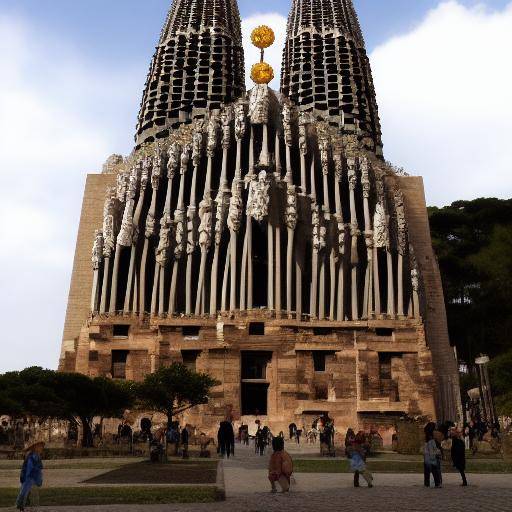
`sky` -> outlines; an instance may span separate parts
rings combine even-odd
[[[0,338],[0,372],[37,364],[54,369],[57,365],[82,197],[87,172],[100,172],[102,164],[111,153],[127,154],[132,150],[135,121],[148,68],[170,0],[0,0],[0,179],[2,194],[0,209],[0,304],[3,320]],[[371,61],[382,123],[385,157],[411,174],[424,176],[428,204],[441,206],[457,200],[485,196],[512,197],[512,167],[508,149],[512,128],[512,68],[509,64],[512,45],[512,0],[355,0]],[[278,74],[290,0],[239,0],[245,42],[254,26],[264,23],[274,27],[278,39],[266,56]],[[246,44],[246,61],[248,66],[257,61],[257,50]],[[278,88],[278,76],[272,85]]]

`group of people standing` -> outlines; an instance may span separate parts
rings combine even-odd
[[[443,483],[442,472],[443,451],[442,442],[446,437],[441,431],[436,429],[436,423],[429,423],[424,427],[425,441],[423,452],[424,456],[424,486],[429,488],[433,477],[435,488],[441,488]],[[454,426],[449,431],[449,435],[451,439],[451,447],[450,449],[453,466],[459,471],[462,479],[462,486],[467,486],[468,484],[465,473],[466,461],[466,446],[463,437],[463,433]]]

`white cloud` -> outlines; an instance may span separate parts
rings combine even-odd
[[[512,2],[503,11],[492,11],[481,5],[466,7],[455,1],[442,3],[430,12],[418,26],[408,34],[394,38],[377,48],[370,56],[381,115],[386,157],[412,173],[424,176],[428,204],[444,205],[458,199],[469,199],[485,196],[512,197],[512,164],[507,150],[512,129],[512,68],[509,64],[512,45]]]
[[[0,288],[0,307],[5,319],[1,340],[0,371],[36,364],[55,367],[57,363],[76,235],[86,171],[100,171],[102,162],[114,151],[129,151],[136,111],[132,111],[133,123],[120,126],[119,105],[130,102],[130,108],[136,109],[137,97],[130,98],[140,87],[134,83],[131,70],[122,73],[106,72],[88,64],[68,41],[62,41],[17,18],[0,14],[0,66],[3,71],[0,86],[0,181],[3,194],[0,206]]]
[[[286,33],[286,25],[287,21],[285,17],[277,13],[256,13],[242,20],[242,31],[245,56],[246,74],[246,83],[248,91],[254,84],[250,78],[251,70],[252,65],[260,61],[260,50],[252,45],[250,37],[253,29],[261,25],[266,25],[272,28],[276,37],[275,43],[270,47],[265,50],[265,61],[273,67],[275,78],[269,85],[275,90],[279,90],[280,86],[280,75],[282,60],[282,54],[284,46]]]

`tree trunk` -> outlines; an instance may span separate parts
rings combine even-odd
[[[89,448],[93,446],[93,439],[91,427],[89,418],[80,416],[80,420],[82,424],[82,448]]]

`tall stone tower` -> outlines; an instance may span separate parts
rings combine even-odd
[[[137,380],[160,367],[177,361],[210,374],[222,383],[212,391],[210,403],[188,414],[187,421],[213,433],[219,421],[229,417],[253,423],[256,415],[278,432],[292,422],[306,425],[324,413],[334,418],[339,430],[345,427],[376,428],[389,440],[396,418],[405,414],[456,420],[460,412],[456,361],[449,343],[440,276],[431,243],[422,180],[397,171],[383,160],[379,120],[370,67],[352,1],[294,0],[289,19],[280,95],[268,87],[273,71],[263,60],[252,68],[253,88],[246,94],[243,84],[243,60],[238,12],[235,1],[175,0],[164,26],[143,97],[134,150],[128,157],[112,156],[100,174],[88,176],[79,231],[60,364],[62,370]],[[262,26],[253,33],[253,42],[263,49],[274,41],[272,31]]]

